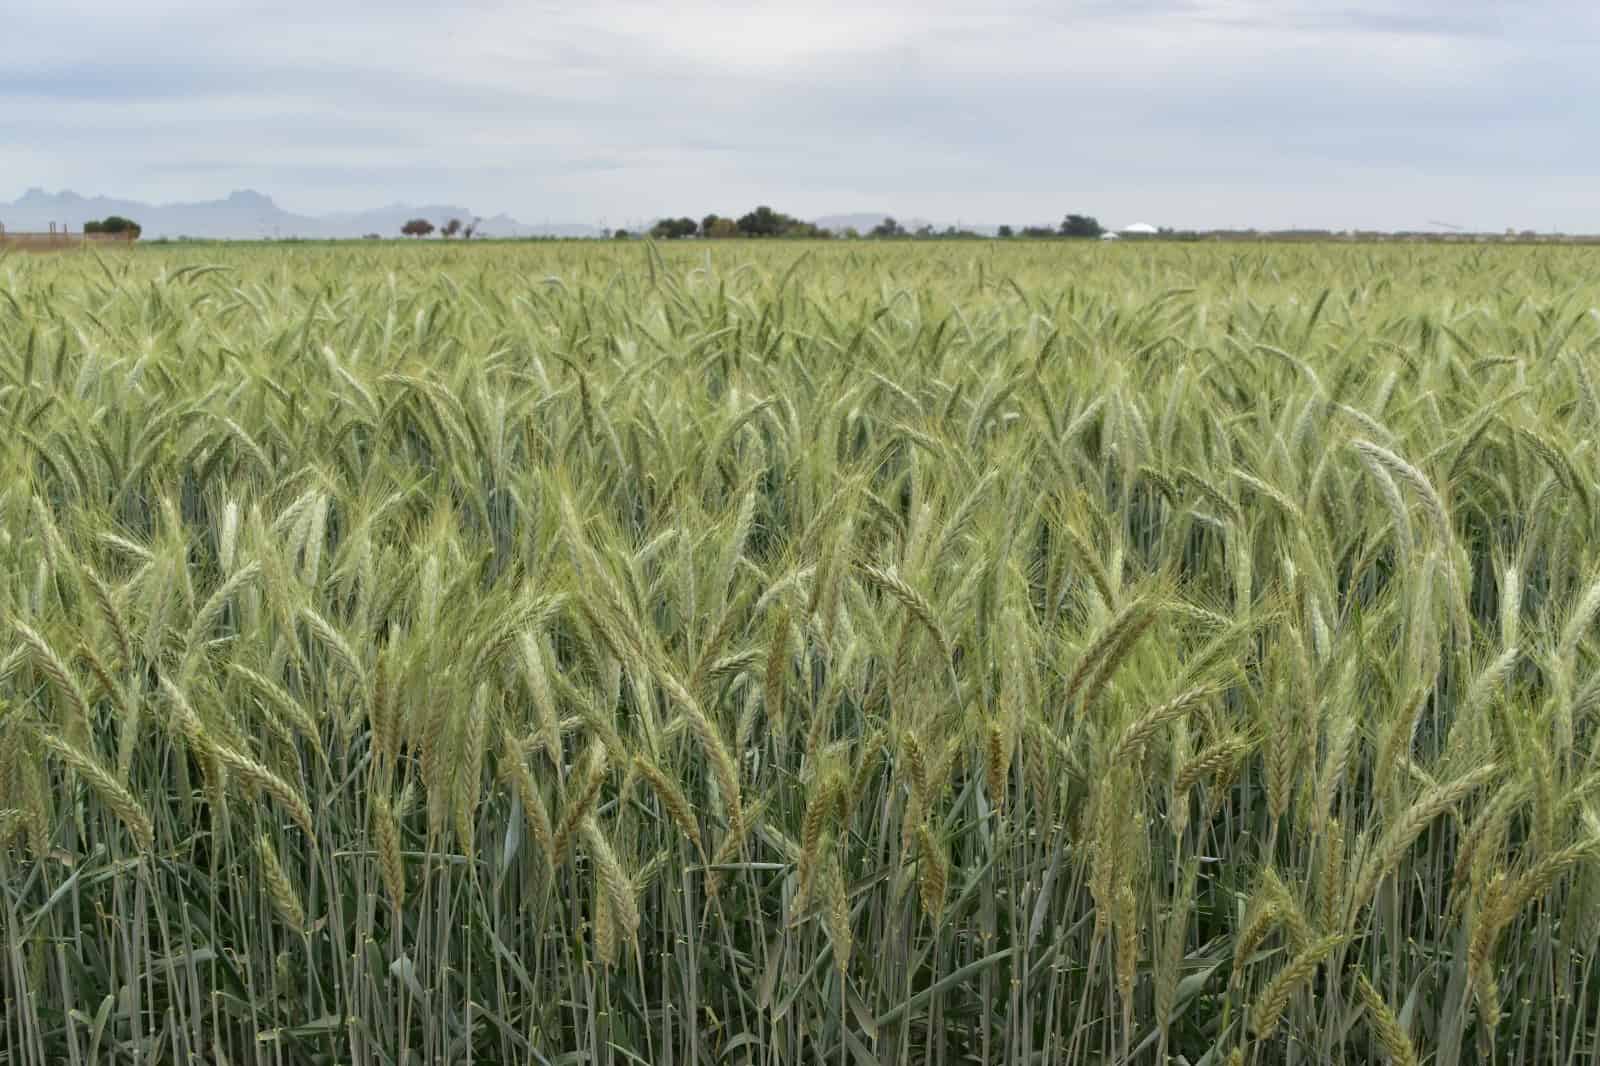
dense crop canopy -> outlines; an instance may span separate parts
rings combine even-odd
[[[1580,1061],[1600,1040],[1600,655],[1599,259],[1579,249],[828,244],[824,245],[172,248],[0,262],[0,924],[0,1062],[1157,1063]]]

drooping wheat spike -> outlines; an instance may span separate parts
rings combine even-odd
[[[269,795],[287,810],[290,816],[312,840],[316,836],[309,806],[300,792],[282,778],[249,756],[209,734],[183,692],[166,676],[160,681],[173,707],[175,716],[186,736],[205,754],[236,775],[248,789]]]
[[[1414,491],[1421,500],[1437,534],[1443,538],[1452,539],[1453,533],[1442,499],[1426,476],[1393,452],[1372,442],[1358,439],[1351,443],[1362,457],[1380,465]]]
[[[1075,558],[1087,571],[1094,589],[1104,607],[1109,610],[1115,601],[1115,590],[1102,558],[1086,534],[1070,521],[1062,521],[1058,528],[1074,551]]]
[[[618,954],[617,922],[614,916],[614,905],[612,896],[605,886],[600,868],[596,865],[594,883],[592,889],[592,912],[591,923],[595,955],[604,967],[610,968],[616,965]]]
[[[1223,772],[1228,768],[1234,766],[1248,754],[1252,746],[1251,739],[1242,735],[1235,735],[1221,740],[1198,752],[1182,764],[1174,780],[1173,791],[1175,796],[1183,796],[1200,781]]]
[[[327,753],[323,744],[319,724],[305,704],[298,700],[282,687],[265,676],[238,663],[229,663],[228,669],[246,683],[309,743],[321,762],[327,763]]]
[[[313,840],[316,835],[310,809],[300,792],[282,778],[245,754],[219,743],[215,745],[215,752],[221,760],[247,787],[269,795],[283,806],[298,826]]]
[[[948,664],[951,660],[951,649],[932,605],[924,596],[903,579],[899,573],[892,568],[885,569],[862,563],[861,570],[870,584],[899,601],[929,634],[938,648],[943,661]]]
[[[144,719],[141,698],[130,699],[122,687],[96,655],[85,649],[85,657],[102,688],[115,705],[118,738],[116,767],[118,778],[124,782],[128,782]]]
[[[256,853],[261,865],[262,876],[269,898],[280,917],[288,927],[298,933],[303,933],[306,928],[305,911],[299,896],[281,865],[268,834],[263,834],[257,841]]]
[[[1500,641],[1503,647],[1509,649],[1517,646],[1520,639],[1520,627],[1523,597],[1522,578],[1521,571],[1518,565],[1510,565],[1503,570],[1500,597]]]
[[[839,782],[830,776],[812,787],[808,797],[802,824],[801,850],[797,868],[798,888],[796,903],[796,913],[803,913],[808,904],[824,833],[836,804],[834,794]]]
[[[840,861],[836,858],[828,863],[825,890],[826,906],[826,926],[837,972],[841,975],[847,975],[853,947],[849,895]]]
[[[1507,893],[1502,904],[1503,916],[1507,921],[1528,904],[1548,893],[1558,878],[1574,865],[1600,858],[1600,836],[1591,836],[1586,839],[1553,852],[1533,864],[1520,876]]]
[[[707,636],[696,659],[696,664],[687,684],[691,692],[714,695],[706,690],[708,685],[727,673],[752,664],[760,659],[759,651],[751,649],[728,658],[721,655],[744,621],[743,606],[744,593],[739,598],[728,604],[722,612],[716,629]]]
[[[701,745],[713,772],[721,799],[726,808],[729,834],[738,835],[742,832],[743,819],[740,781],[737,765],[724,737],[707,716],[700,704],[669,671],[663,670],[658,673],[658,677],[671,698],[678,703],[691,730]]]
[[[930,785],[927,764],[920,744],[915,734],[908,732],[902,737],[902,745],[909,782],[913,809],[919,816],[927,811],[930,799]]]
[[[852,811],[856,808],[884,761],[889,737],[887,730],[881,728],[874,731],[862,744],[858,752],[858,762],[854,772],[850,775],[846,792],[838,798],[841,820],[847,824]]]
[[[919,891],[922,908],[929,919],[937,928],[943,908],[948,878],[948,859],[929,825],[925,821],[918,829],[919,852],[918,857]]]
[[[747,836],[753,828],[761,824],[761,816],[771,799],[770,794],[760,799],[750,807],[745,818],[741,821],[738,833],[726,833],[713,854],[710,863],[711,869],[705,883],[706,893],[709,899],[715,899],[720,892],[726,872],[721,868],[734,861],[745,847]]]
[[[1180,878],[1176,881],[1170,907],[1161,925],[1158,944],[1152,947],[1161,954],[1157,964],[1153,966],[1155,991],[1156,1024],[1166,1031],[1172,1022],[1189,934],[1189,919],[1194,908],[1199,868],[1199,860],[1192,857],[1185,862]]]
[[[558,863],[553,828],[543,795],[525,761],[522,747],[508,728],[503,728],[499,767],[502,774],[508,778],[519,800],[526,824],[545,860],[553,870]]]
[[[447,778],[453,769],[448,748],[451,741],[454,718],[450,704],[436,697],[429,705],[418,708],[414,717],[418,719],[412,741],[416,749],[421,777],[430,794],[430,837],[437,837],[436,816],[431,809],[438,806],[434,796],[443,790],[439,787],[441,779]]]
[[[91,737],[88,702],[81,687],[67,664],[38,632],[19,620],[13,620],[13,626],[25,645],[31,650],[34,666],[43,673],[65,706],[66,713],[62,725],[65,734],[72,744],[87,748]]]
[[[597,740],[590,743],[585,759],[585,765],[571,780],[561,820],[552,839],[550,850],[552,869],[560,865],[573,835],[595,804],[607,773],[607,761],[604,745]]]
[[[1077,709],[1088,702],[1155,619],[1157,610],[1153,600],[1141,596],[1126,604],[1081,654],[1077,666],[1064,688],[1063,703],[1068,709]]]
[[[1097,791],[1093,801],[1093,829],[1089,883],[1095,914],[1094,937],[1096,943],[1111,930],[1120,888],[1135,881],[1137,877],[1138,850],[1144,843],[1142,818],[1138,806],[1140,799],[1135,771],[1128,767],[1112,766]]]
[[[45,767],[33,758],[25,758],[14,770],[15,791],[24,818],[29,856],[36,861],[42,860],[51,851],[51,831],[54,811],[53,792],[49,789]]]
[[[457,838],[470,865],[475,859],[475,828],[477,812],[481,797],[483,760],[492,717],[487,683],[480,683],[468,707],[457,754],[458,768],[452,792]]]
[[[1408,509],[1403,497],[1388,470],[1376,457],[1364,450],[1358,449],[1358,454],[1376,483],[1390,515],[1398,564],[1402,572],[1408,572],[1411,565],[1411,555],[1415,545]]]
[[[1473,988],[1479,1011],[1486,1025],[1492,1028],[1498,1024],[1500,1015],[1499,990],[1493,972],[1492,961],[1503,927],[1501,920],[1507,913],[1505,902],[1511,884],[1503,871],[1497,871],[1488,881],[1483,890],[1481,900],[1469,928],[1467,962],[1467,977]]]
[[[195,615],[184,642],[183,661],[180,673],[187,674],[194,660],[199,657],[223,613],[239,590],[258,576],[262,569],[259,562],[253,561],[234,572],[220,584]]]
[[[1108,759],[1109,765],[1120,766],[1138,759],[1144,746],[1160,727],[1186,713],[1190,707],[1208,694],[1209,689],[1197,686],[1148,711],[1126,727]]]
[[[633,882],[626,874],[614,850],[592,814],[584,819],[582,827],[585,844],[595,865],[612,913],[612,918],[619,930],[630,943],[634,942],[640,923],[640,919]]]
[[[389,798],[381,792],[374,790],[369,799],[369,810],[374,846],[378,859],[380,873],[393,907],[403,908],[406,897],[406,879],[398,819]]]
[[[1312,943],[1292,958],[1266,985],[1251,1010],[1251,1022],[1259,1039],[1269,1039],[1273,1034],[1293,994],[1312,977],[1323,962],[1345,939],[1341,932],[1324,937]]]
[[[1499,873],[1489,883],[1472,924],[1468,956],[1469,973],[1481,980],[1486,977],[1492,981],[1492,961],[1502,932],[1530,902],[1544,896],[1563,873],[1577,863],[1600,857],[1600,835],[1591,837],[1554,852],[1530,866],[1526,871],[1512,880]],[[1499,1003],[1490,983],[1483,986],[1482,1010],[1487,1003]]]
[[[986,725],[984,733],[984,774],[990,808],[997,812],[1003,810],[1007,793],[1011,756],[1011,749],[1006,738],[1004,726],[997,719],[991,718]]]
[[[83,571],[88,580],[91,591],[97,607],[110,628],[115,640],[121,663],[125,668],[133,664],[132,638],[125,618],[109,585],[92,567],[84,566]]]
[[[149,852],[153,847],[154,828],[148,814],[123,784],[91,753],[52,733],[42,731],[37,735],[41,744],[80,776],[106,808],[126,827],[141,852]]]
[[[561,762],[561,740],[560,723],[546,666],[543,639],[532,631],[523,633],[520,642],[524,673],[535,716],[534,733],[540,740],[551,762],[556,765]]]
[[[769,630],[768,647],[764,676],[764,701],[771,735],[778,740],[780,752],[787,737],[786,681],[790,663],[789,632],[789,613],[787,607],[780,607],[774,614]]]
[[[310,606],[303,606],[300,610],[300,616],[336,661],[347,670],[358,684],[364,684],[365,670],[356,652],[349,642],[325,616]]]
[[[1285,932],[1288,945],[1293,952],[1300,952],[1313,940],[1312,929],[1298,896],[1287,886],[1274,868],[1268,866],[1262,873],[1262,890],[1275,904],[1280,924]]]
[[[1132,1018],[1134,986],[1139,954],[1139,932],[1137,900],[1131,886],[1123,885],[1118,890],[1114,906],[1113,927],[1116,938],[1115,965],[1115,977],[1119,999],[1123,1005],[1125,1018]]]
[[[1389,1060],[1390,1066],[1418,1066],[1419,1060],[1415,1047],[1399,1021],[1398,1017],[1368,980],[1365,974],[1358,974],[1356,979],[1357,991],[1367,1012],[1369,1024],[1380,1046]]]
[[[1316,779],[1311,813],[1311,833],[1318,838],[1324,833],[1328,819],[1335,813],[1335,794],[1345,781],[1350,753],[1356,730],[1355,718],[1349,707],[1342,704],[1330,712],[1327,730],[1326,754]]]
[[[8,808],[0,810],[0,848],[8,847],[13,837],[25,830],[27,823],[27,815],[21,809]]]
[[[130,712],[129,704],[122,686],[113,676],[110,669],[93,649],[86,644],[81,644],[78,649],[78,658],[88,666],[98,688],[98,693],[113,702],[116,715],[119,719]]]
[[[1431,822],[1441,814],[1454,808],[1460,801],[1494,777],[1499,770],[1491,763],[1472,770],[1455,781],[1428,789],[1389,827],[1363,859],[1359,867],[1359,876],[1346,902],[1346,913],[1351,918],[1368,903],[1385,875],[1400,862],[1415,840]]]
[[[668,817],[689,840],[704,861],[705,851],[699,825],[691,805],[680,787],[653,762],[641,754],[635,756],[633,764],[635,769],[655,793]]]
[[[1466,640],[1470,632],[1465,591],[1458,568],[1456,538],[1443,500],[1431,481],[1419,470],[1391,451],[1369,441],[1357,440],[1352,443],[1359,453],[1383,466],[1397,479],[1408,486],[1421,500],[1435,535],[1447,554],[1444,573],[1450,592],[1450,605],[1459,640]]]
[[[1338,819],[1330,819],[1323,840],[1321,878],[1318,892],[1319,900],[1319,925],[1324,932],[1333,932],[1333,925],[1343,912],[1342,888],[1346,881],[1344,855],[1345,841],[1343,829]]]
[[[1259,892],[1247,914],[1246,921],[1234,938],[1230,983],[1235,987],[1242,986],[1246,967],[1255,951],[1266,939],[1280,922],[1281,914],[1278,904],[1274,901],[1269,901]]]
[[[1263,757],[1268,810],[1275,822],[1281,821],[1288,812],[1292,797],[1296,772],[1302,753],[1301,732],[1304,727],[1305,713],[1291,698],[1271,712],[1264,729]]]
[[[397,711],[394,704],[389,671],[390,656],[387,648],[380,647],[377,653],[373,673],[369,703],[369,719],[371,743],[375,757],[386,773],[391,772],[398,757]]]
[[[1509,825],[1517,810],[1531,796],[1532,784],[1524,775],[1501,784],[1479,808],[1477,815],[1462,832],[1452,876],[1450,894],[1452,913],[1460,908],[1468,895],[1464,890],[1475,863],[1484,855],[1495,856],[1506,836]]]
[[[1372,792],[1379,797],[1386,797],[1396,768],[1410,757],[1416,727],[1429,693],[1428,688],[1420,687],[1397,708],[1389,727],[1383,735],[1375,755]]]

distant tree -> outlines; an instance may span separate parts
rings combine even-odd
[[[433,234],[435,227],[429,220],[417,218],[408,221],[400,228],[403,235],[421,238]]]
[[[860,239],[861,235],[859,231],[854,227],[847,227],[837,234],[840,238],[853,240]]]
[[[632,234],[627,230],[619,227],[612,235],[615,240],[627,240],[632,238]]]
[[[142,228],[136,222],[120,216],[112,215],[103,220],[92,220],[84,223],[82,231],[86,234],[100,234],[122,236],[128,236],[136,240],[142,232]]]
[[[1024,238],[1035,239],[1051,238],[1058,235],[1057,231],[1047,226],[1025,226],[1021,234]]]
[[[776,211],[769,206],[763,205],[737,219],[737,227],[740,233],[753,237],[765,237],[780,236],[794,224],[794,220]]]
[[[379,233],[369,233],[364,235],[363,240],[378,240],[382,239]]]
[[[1104,232],[1103,228],[1094,217],[1074,214],[1068,214],[1062,223],[1060,229],[1060,233],[1063,237],[1092,239],[1100,237]]]
[[[460,219],[452,218],[439,230],[442,237],[447,239],[452,238],[461,232],[463,228],[463,224]]]
[[[707,238],[720,239],[734,238],[740,235],[739,227],[733,219],[710,215],[701,222],[701,235]]]
[[[691,218],[683,217],[675,219],[663,219],[657,222],[651,231],[651,237],[658,239],[680,239],[694,236],[699,228],[699,224]]]
[[[463,232],[463,238],[470,241],[477,233],[483,219],[475,217],[471,223],[466,226]]]
[[[874,238],[897,238],[907,236],[907,231],[892,217],[887,217],[869,232],[868,236]]]
[[[1002,225],[998,227],[997,236],[1005,240],[1014,236],[1013,229],[1010,225]]]

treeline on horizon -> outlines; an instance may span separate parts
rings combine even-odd
[[[1059,227],[1029,226],[1018,229],[1002,224],[994,236],[954,226],[938,229],[929,224],[910,230],[892,217],[887,217],[864,233],[851,226],[836,230],[821,227],[763,205],[737,218],[708,214],[698,221],[689,216],[662,219],[643,234],[619,228],[610,235],[623,240],[643,235],[655,239],[684,239],[697,237],[715,239],[749,238],[848,239],[987,239],[1017,237],[1096,239],[1107,232],[1093,216],[1068,214]]]
[[[1388,241],[1470,243],[1490,242],[1600,244],[1600,235],[1548,233],[1507,228],[1504,232],[1452,231],[1392,231],[1369,229],[1290,228],[1286,229],[1230,228],[1207,229],[1160,227],[1152,231],[1110,232],[1092,215],[1068,213],[1059,225],[999,225],[993,233],[956,226],[938,228],[930,224],[908,227],[889,215],[864,232],[854,227],[828,228],[763,205],[738,217],[709,213],[698,221],[688,216],[661,219],[648,229],[602,229],[597,236],[608,239],[847,239],[905,240],[1092,239],[1108,236],[1134,240],[1189,241]],[[451,219],[437,226],[426,218],[413,218],[401,225],[400,235],[417,239],[438,236],[445,239],[554,240],[595,238],[549,235],[498,238],[482,229],[482,219]],[[138,238],[140,226],[131,220],[116,217],[84,225],[85,233],[131,233]],[[198,238],[180,236],[158,238],[156,243],[187,242]],[[295,243],[314,239],[292,237],[275,239],[279,243]],[[364,240],[383,240],[383,234],[367,233]]]

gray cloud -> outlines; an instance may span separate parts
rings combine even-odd
[[[809,2],[544,5],[284,0],[280,5],[147,0],[133,10],[106,0],[12,0],[7,64],[0,74],[0,200],[36,184],[151,199],[197,199],[258,187],[297,211],[339,210],[398,200],[467,202],[480,212],[583,221],[745,209],[761,200],[801,214],[881,209],[948,220],[1026,222],[1086,209],[1110,223],[1414,226],[1440,216],[1468,225],[1600,230],[1600,205],[1585,187],[1600,158],[1583,111],[1600,86],[1593,57],[1600,15],[1575,0],[1509,5],[1482,0],[1334,3],[1305,0],[1135,0],[1118,3]]]

